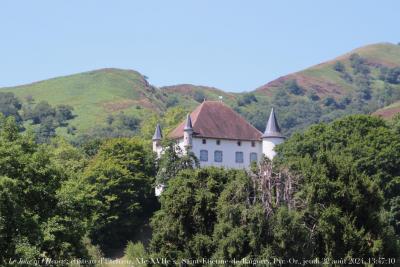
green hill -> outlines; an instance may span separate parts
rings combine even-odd
[[[99,124],[103,124],[108,114],[114,114],[122,111],[128,114],[135,114],[142,115],[150,111],[160,112],[165,109],[164,101],[165,97],[159,90],[148,84],[144,76],[133,70],[109,69],[101,69],[47,80],[25,85],[15,87],[1,88],[0,91],[7,91],[12,92],[24,101],[28,96],[32,96],[36,102],[43,100],[48,101],[51,105],[68,104],[74,108],[74,113],[78,115],[71,123],[80,130],[84,130]]]
[[[377,79],[380,73],[380,68],[385,67],[390,68],[400,66],[400,46],[398,45],[387,43],[379,43],[365,46],[354,50],[346,54],[329,61],[319,64],[298,72],[281,77],[266,84],[256,89],[259,92],[267,92],[273,90],[282,86],[285,81],[293,79],[297,80],[298,84],[307,90],[315,90],[318,95],[323,96],[329,95],[337,97],[357,89],[357,85],[354,81],[355,76],[352,72],[353,69],[351,65],[351,55],[356,54],[360,55],[365,61],[365,65],[369,66],[372,69],[370,74],[372,78]],[[344,73],[349,74],[353,81],[348,81],[343,73],[335,70],[334,67],[337,62],[341,62],[344,66],[345,70]],[[383,85],[379,81],[373,84],[373,87],[379,87]]]
[[[143,121],[152,114],[162,115],[171,108],[179,106],[189,111],[205,99],[217,99],[222,95],[223,101],[242,114],[260,130],[264,127],[268,111],[273,106],[277,108],[281,123],[287,134],[319,121],[328,121],[341,116],[354,113],[371,113],[400,99],[400,81],[393,80],[392,73],[395,68],[400,66],[400,45],[382,43],[361,47],[327,62],[319,64],[298,72],[281,77],[247,93],[230,93],[211,87],[186,84],[156,88],[148,83],[146,77],[133,70],[111,69],[103,69],[55,78],[21,86],[0,88],[0,92],[12,92],[23,101],[32,96],[36,104],[43,99],[53,105],[66,104],[72,106],[77,116],[69,124],[76,127],[79,134],[97,126],[105,125],[108,116],[123,112],[128,115],[134,115]]]
[[[283,128],[290,133],[294,130],[302,129],[313,123],[321,121],[329,121],[350,114],[360,113],[369,114],[377,110],[400,100],[400,46],[388,43],[379,43],[358,48],[334,59],[311,67],[301,71],[278,78],[256,89],[254,93],[261,101],[264,107],[276,106],[281,118]],[[241,108],[243,113],[247,115],[257,127],[261,127],[262,120],[253,116],[259,111],[260,103],[253,103],[247,107]]]
[[[376,115],[378,115],[384,118],[389,119],[393,118],[396,114],[400,113],[400,101],[397,101],[397,102],[382,108],[373,113]]]

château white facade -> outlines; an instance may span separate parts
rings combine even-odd
[[[205,101],[191,113],[187,115],[186,120],[184,121],[169,134],[168,138],[175,140],[184,153],[191,151],[199,160],[201,167],[211,166],[243,169],[248,168],[253,161],[259,161],[264,155],[272,160],[276,153],[274,147],[283,142],[285,138],[281,133],[274,110],[272,109],[263,134],[259,131],[233,110],[220,101]],[[153,150],[160,157],[162,153],[161,141],[163,137],[160,125],[157,125],[153,139]],[[162,194],[162,186],[159,186],[156,190],[156,195]]]

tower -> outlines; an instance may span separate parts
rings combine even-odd
[[[187,114],[186,122],[185,123],[183,137],[184,153],[187,153],[192,147],[192,140],[193,130],[192,123],[191,119],[190,114]]]
[[[265,131],[262,136],[262,150],[263,154],[271,160],[273,159],[276,154],[275,150],[274,152],[274,147],[279,144],[283,142],[285,138],[281,133],[280,127],[279,127],[275,113],[273,108],[272,108],[266,127]]]
[[[152,139],[153,143],[153,151],[157,153],[157,157],[159,158],[161,154],[162,150],[161,142],[163,135],[162,137],[162,132],[161,128],[159,124],[157,124],[155,131],[155,132]]]

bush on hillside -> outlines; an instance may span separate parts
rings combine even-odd
[[[344,72],[345,70],[345,66],[342,62],[338,61],[337,60],[333,66],[333,69],[339,72]]]
[[[0,114],[4,115],[6,117],[13,116],[17,122],[21,122],[22,120],[21,115],[20,117],[19,111],[21,110],[22,106],[21,102],[17,99],[13,93],[4,92],[0,92]]]
[[[194,92],[193,99],[196,101],[200,103],[202,103],[206,98],[206,96],[202,91],[198,90],[197,90]]]
[[[304,93],[304,89],[298,85],[297,81],[293,79],[294,80],[290,80],[286,81],[285,80],[284,87],[286,90],[288,92],[295,95],[303,95]]]

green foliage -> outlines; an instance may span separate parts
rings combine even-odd
[[[380,119],[361,115],[344,118],[329,124],[322,124],[312,127],[302,135],[298,134],[293,135],[288,141],[278,148],[279,156],[278,161],[290,165],[293,170],[300,173],[305,177],[298,196],[308,202],[305,210],[307,227],[316,231],[313,237],[315,244],[314,250],[318,257],[354,257],[395,256],[398,252],[392,226],[397,226],[398,213],[391,206],[392,200],[400,193],[398,184],[400,172],[400,138]],[[381,214],[391,213],[390,216],[394,222],[391,227]]]
[[[290,93],[296,95],[302,95],[304,94],[304,90],[303,88],[299,86],[296,80],[287,80],[286,82],[285,80],[284,86],[285,90]]]
[[[72,119],[69,123],[74,125],[77,129],[77,135],[80,135],[106,121],[107,116],[110,114],[114,115],[122,111],[128,115],[133,115],[139,118],[145,116],[150,113],[158,113],[164,110],[166,97],[159,93],[161,89],[155,89],[149,85],[142,75],[137,72],[132,70],[112,69],[102,69],[91,71],[47,80],[13,88],[1,88],[1,92],[12,92],[22,100],[29,96],[33,97],[37,103],[44,101],[48,102],[52,107],[63,105],[68,105],[74,108],[74,112],[77,116]],[[138,105],[141,109],[137,109]]]
[[[238,98],[237,103],[238,106],[243,106],[248,105],[254,102],[257,102],[257,100],[256,96],[252,93],[246,93],[244,94]]]
[[[153,234],[150,246],[151,250],[155,255],[169,258],[170,259],[178,259],[190,257],[196,258],[201,257],[210,257],[212,250],[212,241],[211,237],[218,212],[217,203],[218,197],[222,191],[227,180],[244,173],[231,170],[233,171],[226,171],[222,169],[212,168],[201,168],[203,169],[185,170],[177,174],[176,177],[170,180],[167,188],[160,197],[161,209],[155,213],[151,221],[151,225],[153,230]]]
[[[326,106],[331,106],[336,107],[337,105],[336,100],[332,97],[328,97],[323,100],[323,104]]]
[[[353,69],[354,74],[358,74],[367,75],[370,73],[370,70],[367,64],[366,65],[366,60],[358,54],[357,53],[353,53],[355,54],[350,55],[349,59],[352,67]]]
[[[149,260],[146,250],[144,246],[141,242],[134,243],[130,241],[129,241],[126,246],[125,250],[124,251],[124,255],[123,259],[132,263],[136,266],[146,266],[146,264],[140,264],[139,265],[138,260],[142,259]]]
[[[199,103],[201,103],[206,99],[206,95],[200,90],[197,90],[194,92],[193,99]]]
[[[321,100],[320,99],[320,98],[316,93],[314,90],[310,90],[307,92],[307,96],[310,100],[315,101]]]
[[[0,93],[0,114],[2,114],[6,117],[11,116],[15,117],[16,121],[19,122],[22,120],[20,114],[19,116],[19,111],[22,107],[22,106],[21,102],[17,99],[13,93],[1,92]]]
[[[140,119],[133,115],[128,115],[122,112],[121,112],[116,115],[109,115],[106,120],[106,126],[99,126],[95,127],[88,131],[83,134],[79,134],[76,138],[73,139],[73,143],[77,145],[82,146],[93,143],[93,139],[98,141],[112,138],[125,137],[131,137],[137,135],[140,129]]]
[[[231,259],[270,257],[310,257],[309,233],[303,222],[301,213],[289,209],[285,203],[278,204],[272,212],[265,205],[266,197],[268,193],[276,194],[277,187],[267,192],[260,177],[251,178],[246,172],[239,170],[228,170],[213,168],[204,168],[195,170],[185,170],[178,173],[176,177],[171,179],[168,187],[161,196],[161,208],[152,218],[153,237],[149,245],[154,257],[162,257],[179,260],[185,258],[200,259],[198,258]],[[272,180],[288,175],[278,171]],[[280,181],[285,184],[290,180]],[[264,169],[259,172],[264,174]]]
[[[345,70],[345,66],[342,62],[338,61],[337,60],[333,66],[333,69],[339,72],[344,72]]]
[[[178,96],[173,95],[169,95],[171,96],[168,96],[166,103],[166,107],[168,108],[176,106],[179,102],[179,101],[177,97]]]
[[[35,128],[36,138],[37,143],[48,143],[51,138],[55,137],[56,133],[56,129],[59,127],[64,127],[69,126],[67,122],[75,117],[72,113],[73,108],[67,105],[60,105],[56,107],[52,107],[50,104],[45,101],[40,101],[36,106],[29,105],[26,107],[24,107],[24,120],[28,120],[34,125],[39,125]]]
[[[399,84],[400,82],[400,67],[396,67],[389,70],[386,77],[386,81],[393,84]]]
[[[142,227],[147,218],[153,211],[156,206],[156,201],[152,189],[153,179],[155,172],[153,163],[154,159],[151,154],[139,140],[119,138],[107,141],[101,146],[97,154],[90,162],[83,175],[83,182],[85,185],[86,194],[89,199],[89,207],[93,212],[91,219],[90,232],[90,236],[94,244],[99,244],[104,250],[107,253],[110,248],[123,244],[128,240],[134,240],[135,235],[139,233],[138,227]]]
[[[395,115],[391,123],[393,128],[397,133],[400,137],[400,113],[396,115]]]
[[[289,97],[285,90],[280,90],[276,92],[273,99],[273,103],[277,105],[275,106],[281,107],[285,107],[290,105],[292,103],[289,101]]]
[[[172,178],[176,176],[179,172],[185,169],[193,169],[199,167],[199,162],[193,152],[189,152],[188,154],[182,155],[183,154],[180,148],[172,141],[167,141],[167,144],[165,145],[163,150],[164,152],[161,157],[158,161],[158,169],[156,177],[156,184],[160,184],[167,185],[168,181]]]
[[[55,259],[68,259],[86,256],[86,251],[81,241],[85,228],[79,217],[59,198],[58,193],[63,184],[68,178],[68,174],[52,162],[52,155],[47,147],[35,144],[32,136],[20,134],[13,118],[11,117],[6,119],[0,118],[0,212],[0,244],[1,250],[0,263],[9,258],[16,258],[37,259],[45,256]]]

